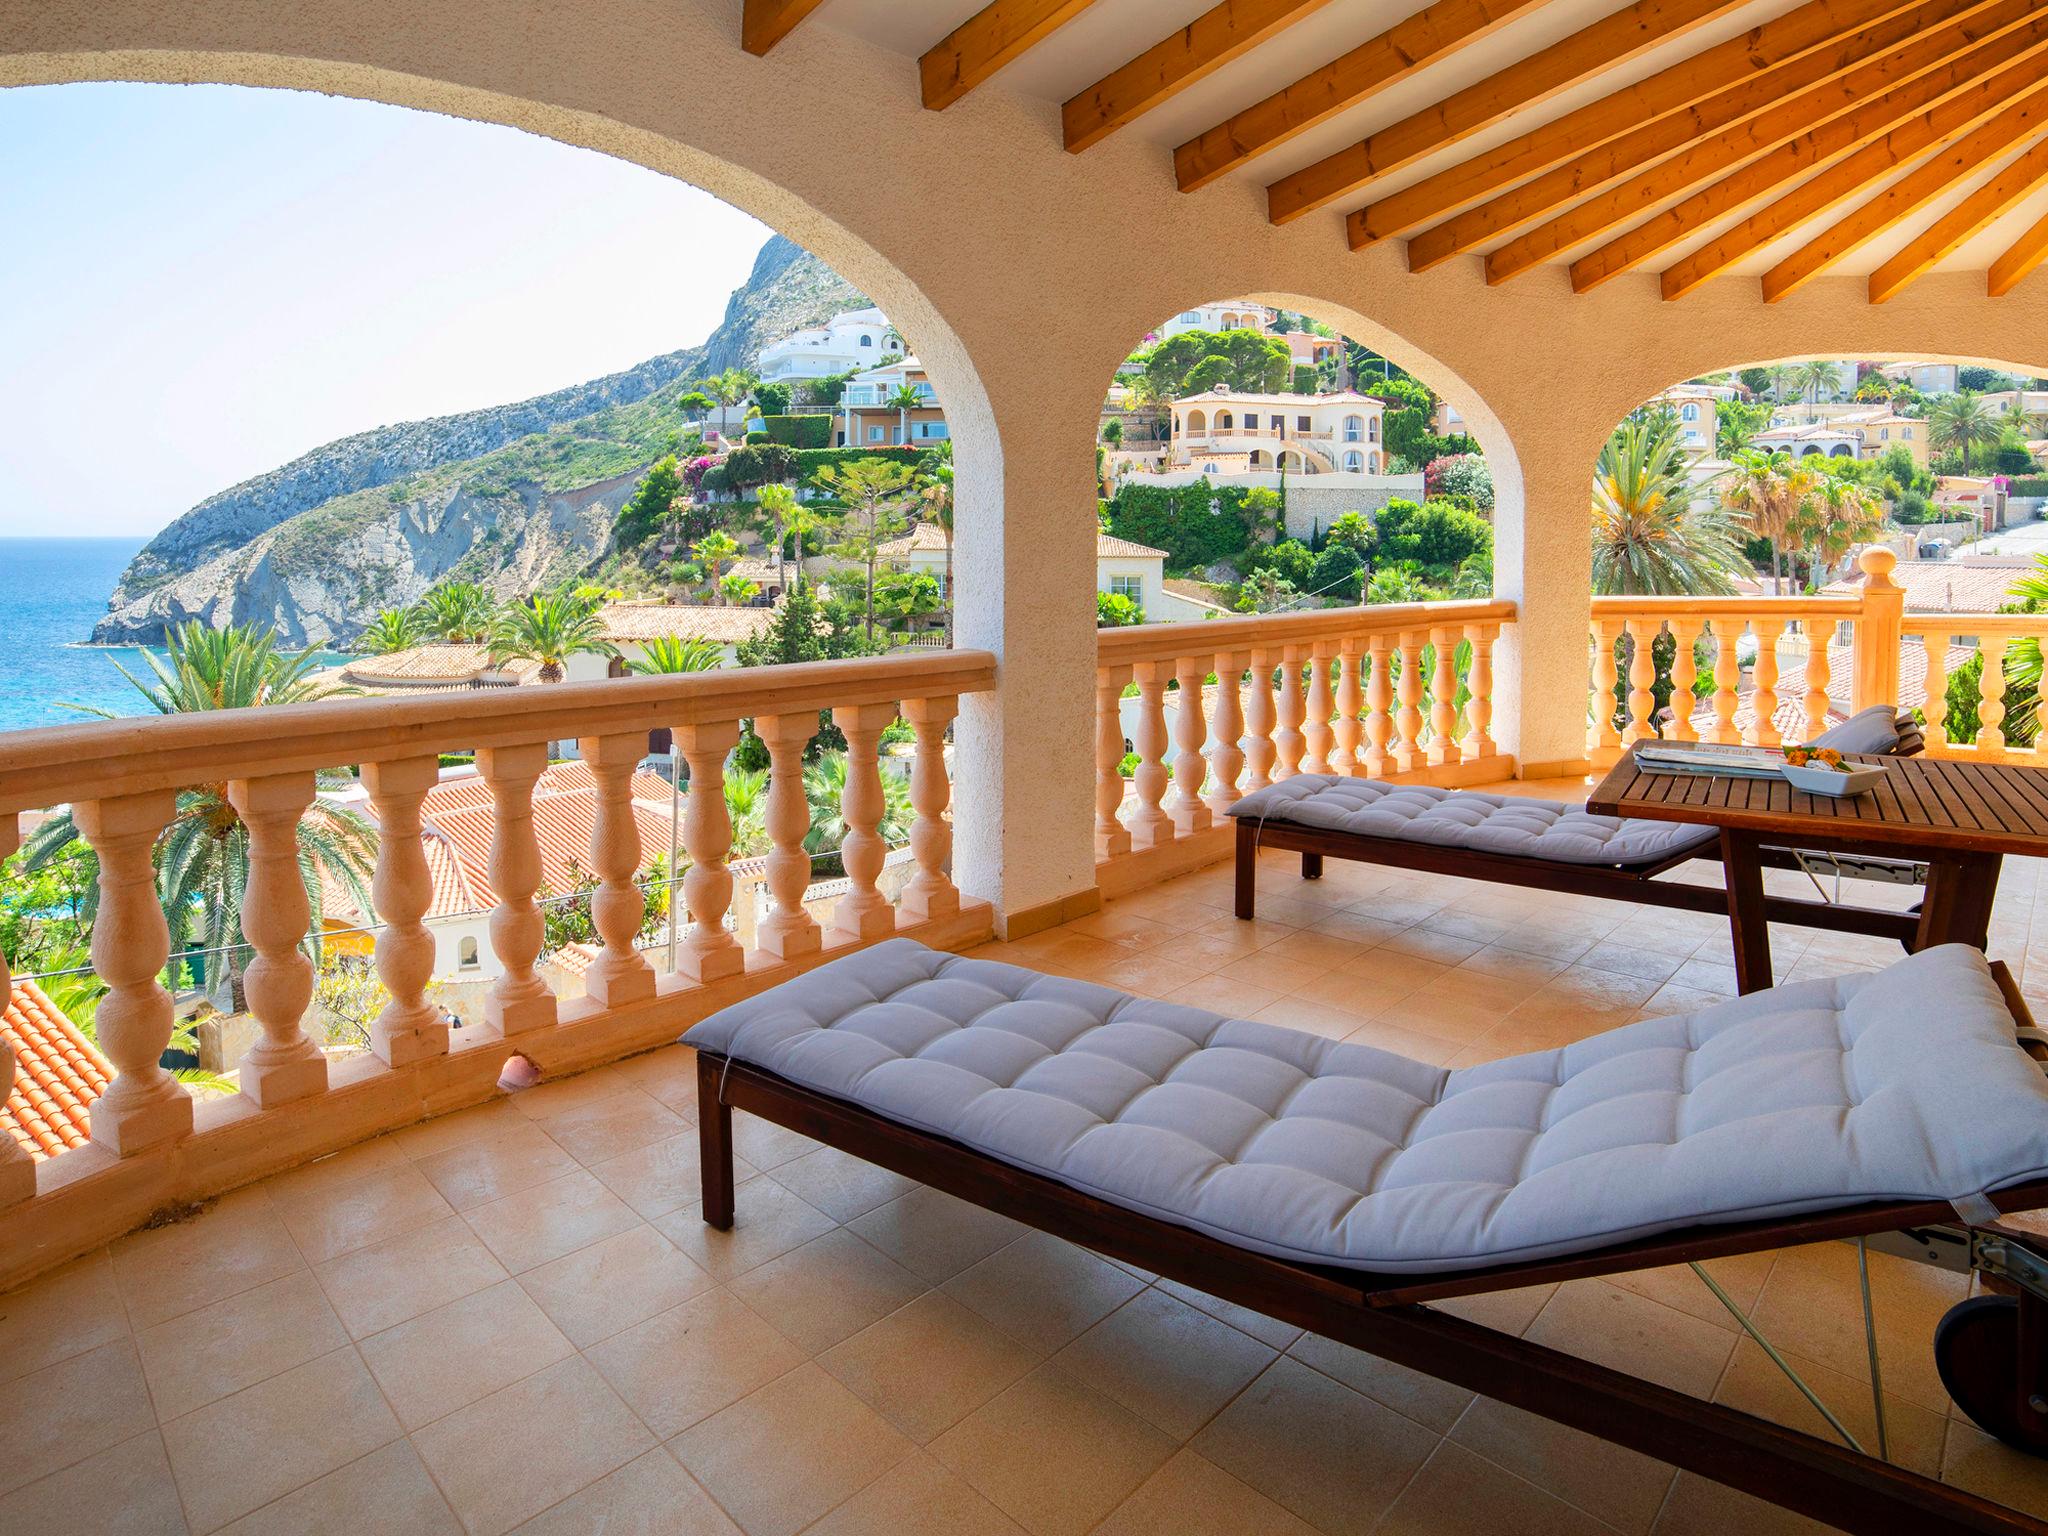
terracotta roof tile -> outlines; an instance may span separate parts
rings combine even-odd
[[[670,636],[705,639],[728,645],[756,637],[765,631],[774,617],[771,608],[648,603],[644,604],[613,604],[600,612],[606,638],[615,643],[628,643]]]
[[[38,1161],[84,1146],[90,1139],[89,1105],[106,1090],[113,1070],[101,1053],[32,981],[16,980],[8,1007],[0,1017],[0,1035],[14,1050],[18,1067],[13,1089],[0,1113],[0,1125]]]

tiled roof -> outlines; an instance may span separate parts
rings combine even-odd
[[[617,644],[672,636],[685,639],[707,639],[723,644],[736,644],[764,633],[773,619],[772,608],[649,603],[612,604],[600,612],[606,638]]]
[[[945,534],[935,523],[919,522],[906,536],[878,545],[877,555],[883,559],[899,559],[920,553],[942,553],[946,546]],[[1097,558],[1108,557],[1164,558],[1168,552],[1099,532],[1097,542]]]
[[[1097,557],[1131,557],[1164,559],[1167,552],[1132,541],[1105,534],[1098,534]]]
[[[2036,568],[2032,560],[2017,557],[2009,560],[1900,560],[1892,571],[1891,580],[1906,590],[1905,611],[1917,614],[1994,614],[2008,599],[2009,588],[2019,576]],[[1858,595],[1864,579],[1862,571],[1823,588],[1826,595]]]
[[[1776,687],[1779,703],[1774,718],[1782,739],[1795,741],[1805,729],[1802,704],[1806,689],[1806,657],[1788,655],[1781,660]],[[1829,647],[1828,708],[1823,728],[1845,721],[1853,711],[1854,652],[1848,644]],[[1900,647],[1898,707],[1903,710],[1923,708],[1927,697],[1926,652],[1922,645],[1909,643]],[[1753,670],[1742,672],[1735,722],[1737,728],[1746,735],[1755,725]],[[1976,654],[1974,647],[1950,646],[1947,653],[1946,670],[1950,676]],[[1692,718],[1703,733],[1716,722],[1712,696],[1702,699]]]
[[[37,1160],[84,1146],[90,1139],[89,1105],[106,1090],[113,1070],[104,1056],[32,981],[15,980],[9,1005],[0,1018],[0,1034],[14,1050],[18,1068],[13,1090],[0,1112],[0,1125]]]

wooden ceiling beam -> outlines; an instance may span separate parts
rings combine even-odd
[[[757,56],[765,56],[822,4],[824,0],[745,0],[742,22],[741,42],[744,51]]]
[[[1847,153],[2002,65],[2014,54],[2010,33],[2048,28],[2036,0],[2001,0],[1962,21],[1952,23],[1799,98],[1690,148],[1493,251],[1487,258],[1487,281],[1497,282],[1642,216],[1651,208],[1739,165],[1742,169],[1630,230],[1573,265],[1574,288],[1585,290],[1697,231],[1703,224],[1836,154]],[[1814,107],[1825,99],[1833,108],[1817,114]]]
[[[1841,40],[1913,6],[1912,0],[1810,0],[1799,8],[1567,114],[1513,140],[1412,185],[1348,216],[1347,231],[1352,249],[1364,249],[1543,172],[1583,152],[1750,79],[1760,67],[1784,62]]]
[[[1889,172],[1966,131],[2017,96],[2043,83],[2040,66],[2022,61],[1946,99],[1807,180],[1665,270],[1660,276],[1663,297],[1673,301],[1795,228],[1847,202]]]
[[[922,56],[919,62],[924,106],[936,111],[950,106],[1092,5],[1093,0],[993,0]]]
[[[1065,147],[1071,152],[1083,151],[1330,3],[1330,0],[1225,0],[1063,104],[1062,115]]]
[[[1872,304],[1884,303],[2048,182],[2048,142],[2037,142],[1878,268],[1869,278],[1869,297]]]
[[[1438,0],[1285,89],[1245,109],[1175,149],[1175,171],[1180,190],[1187,193],[1207,185],[1325,121],[1491,33],[1503,23],[1550,0]]]
[[[1599,146],[1538,177],[1414,236],[1406,248],[1411,272],[1423,271],[1563,209],[1634,171],[1759,114],[1772,113],[1785,138],[1850,107],[1854,97],[1902,77],[1923,32],[1987,8],[1998,0],[1924,0],[1827,48],[1810,50]]]
[[[1639,0],[1445,99],[1268,186],[1269,217],[1276,223],[1286,223],[1341,200],[1378,179],[1450,146],[1520,110],[1530,107],[1737,8],[1743,0]]]
[[[1945,144],[1933,157],[1779,262],[1762,276],[1761,285],[1765,302],[1781,301],[1846,256],[1896,226],[2014,146],[2048,130],[2048,86],[2041,87],[1960,138]]]
[[[1987,274],[1987,292],[1989,297],[2002,297],[2048,258],[2048,217],[2044,217],[2023,234],[2019,240],[1993,263]]]

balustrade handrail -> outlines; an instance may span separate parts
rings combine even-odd
[[[1776,596],[1770,595],[1718,597],[1600,596],[1592,598],[1591,611],[1593,619],[1656,618],[1789,618],[1826,617],[1849,621],[1863,614],[1865,605],[1862,596]]]
[[[1908,613],[1901,623],[1902,633],[1918,636],[1941,634],[1950,636],[1965,635],[1993,635],[2009,637],[2048,637],[2048,613],[2022,614],[1987,614],[1965,613],[1940,614]]]
[[[949,651],[511,688],[396,697],[343,697],[290,705],[167,716],[152,715],[0,733],[0,816],[53,804],[289,772],[589,737],[985,691],[995,686],[996,658],[984,650]]]
[[[1507,622],[1516,618],[1517,605],[1507,598],[1350,606],[1281,614],[1246,615],[1212,619],[1098,629],[1098,665],[1121,665],[1172,660],[1222,651],[1301,644],[1354,635],[1391,634],[1474,623]]]

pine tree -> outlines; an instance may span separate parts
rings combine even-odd
[[[615,534],[619,545],[633,547],[644,543],[663,527],[670,517],[674,502],[683,490],[677,459],[671,454],[652,466],[629,500],[622,505],[615,519]]]

